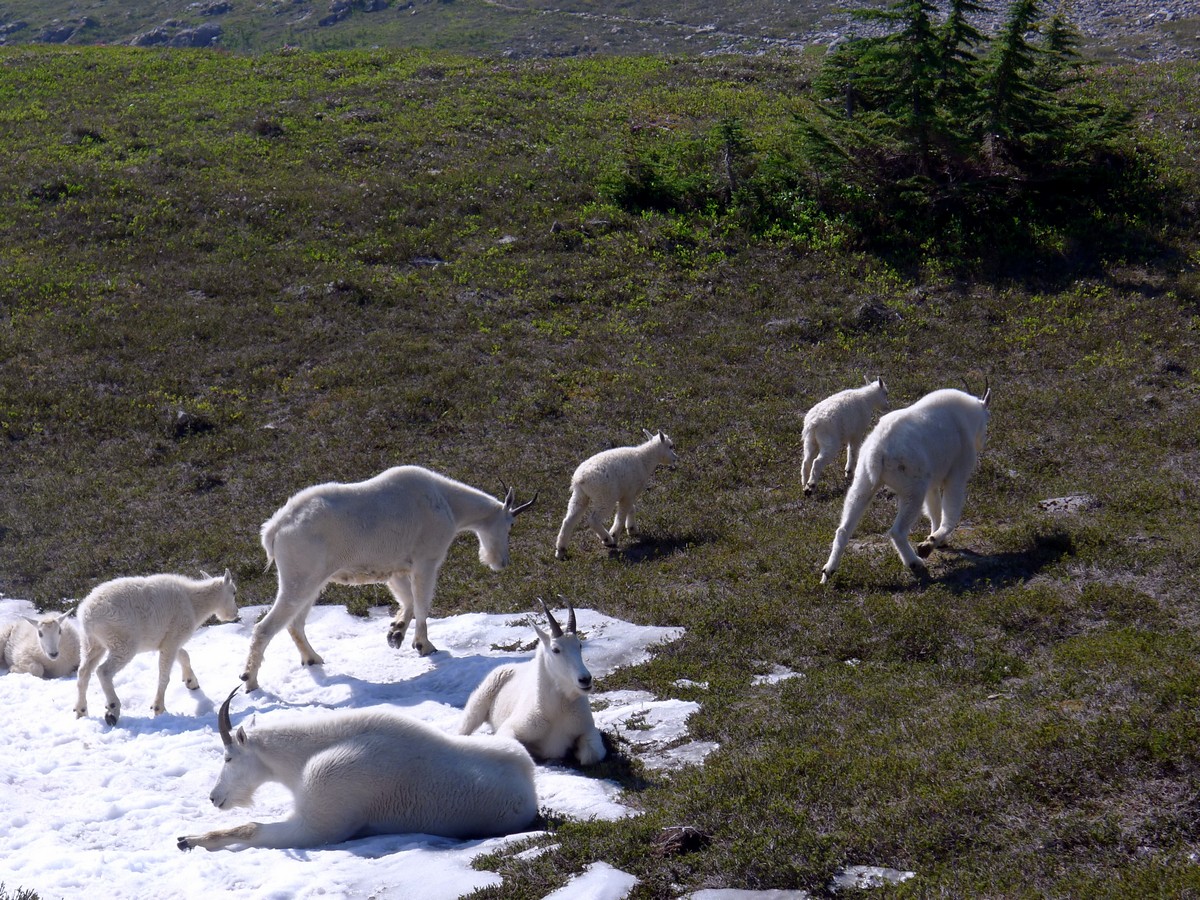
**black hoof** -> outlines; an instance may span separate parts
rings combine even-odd
[[[567,559],[567,552],[565,548],[556,548],[555,554],[555,558],[559,560],[563,560]]]
[[[387,639],[388,645],[395,649],[400,649],[403,643],[404,633],[403,629],[398,630],[393,630],[388,632]]]
[[[250,676],[249,672],[243,672],[240,676],[241,681],[246,682],[250,680]]]
[[[180,836],[182,837],[177,838],[177,846],[179,850],[187,852],[194,848],[192,846],[189,842],[187,837]]]
[[[926,541],[920,544],[916,549],[916,552],[919,557],[923,559],[929,557],[935,548],[932,542]]]
[[[105,721],[107,725],[111,726],[115,726],[119,719],[119,717],[110,712],[106,712],[105,717]]]
[[[812,495],[814,490],[812,486],[805,486],[803,490],[803,494],[807,497]]]

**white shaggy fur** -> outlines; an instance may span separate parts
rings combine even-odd
[[[656,435],[644,430],[646,441],[636,446],[613,448],[594,455],[583,462],[576,469],[571,480],[571,494],[566,513],[556,540],[556,555],[560,560],[566,557],[567,542],[586,514],[586,523],[607,547],[615,548],[622,529],[628,535],[633,529],[632,509],[659,465],[674,465],[677,459],[672,440],[660,430]],[[611,530],[606,529],[603,520],[616,508]]]
[[[25,673],[44,678],[57,678],[70,674],[78,668],[80,659],[80,640],[74,625],[68,620],[69,613],[43,615],[37,618],[23,616],[17,621],[0,626],[0,665],[15,673]]]
[[[302,665],[318,665],[324,661],[312,648],[305,635],[306,616],[328,582],[353,585],[385,583],[400,606],[386,640],[399,649],[409,623],[416,617],[412,645],[423,657],[437,651],[427,636],[427,621],[439,571],[455,536],[469,530],[479,539],[479,561],[498,572],[509,563],[509,535],[515,518],[535,502],[536,497],[517,507],[511,488],[502,502],[474,488],[421,467],[401,465],[360,483],[324,483],[298,491],[261,528],[261,540],[269,562],[278,568],[278,590],[272,609],[256,624],[243,676],[248,691],[258,688],[257,676],[267,644],[286,626],[300,652]]]
[[[218,715],[226,759],[210,798],[219,809],[250,805],[257,787],[266,782],[279,782],[293,793],[295,806],[290,819],[268,823],[252,822],[232,828],[178,838],[179,849],[230,847],[309,848],[374,834],[421,833],[456,838],[473,838],[506,834],[527,828],[538,814],[533,761],[517,742],[493,737],[459,737],[388,708],[279,715],[255,727],[232,732],[226,700]]]
[[[880,376],[874,383],[868,379],[864,386],[840,391],[815,404],[805,415],[803,425],[803,456],[801,478],[805,495],[811,494],[825,467],[837,457],[843,447],[847,448],[845,475],[848,480],[854,471],[859,450],[870,429],[875,411],[888,411],[888,388]]]
[[[550,629],[549,635],[534,625],[539,641],[534,659],[521,663],[507,664],[492,671],[471,695],[466,705],[459,734],[471,734],[486,721],[498,735],[516,738],[535,758],[549,760],[564,758],[571,750],[582,765],[590,765],[604,758],[606,751],[600,734],[595,725],[588,699],[594,681],[581,658],[581,642],[576,633],[574,611],[568,602],[569,624],[565,634],[543,602]]]
[[[824,582],[835,572],[848,541],[881,483],[897,495],[898,511],[889,536],[903,563],[918,577],[926,577],[927,570],[921,559],[945,544],[960,519],[964,505],[966,485],[984,445],[989,415],[990,388],[981,399],[959,390],[945,389],[929,393],[911,406],[884,415],[863,444],[851,486],[845,498],[841,520],[820,579]],[[931,533],[915,553],[908,538],[922,510],[931,522]]]
[[[81,717],[87,714],[87,691],[91,674],[96,671],[107,701],[105,721],[114,726],[120,718],[121,704],[113,685],[113,676],[140,652],[159,651],[159,678],[152,710],[156,716],[165,712],[164,696],[172,665],[178,659],[185,683],[191,691],[200,688],[183,645],[202,623],[214,615],[222,621],[234,621],[238,616],[233,578],[227,568],[223,576],[195,579],[175,574],[159,574],[143,577],[124,577],[105,582],[93,589],[80,605],[77,614],[83,637],[82,662],[79,669],[76,714]]]

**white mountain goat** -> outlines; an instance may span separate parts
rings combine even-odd
[[[604,758],[606,751],[600,734],[595,725],[588,698],[594,680],[581,658],[581,642],[576,632],[575,612],[568,600],[568,626],[565,633],[542,600],[550,631],[549,635],[534,625],[539,641],[535,658],[526,662],[507,664],[493,670],[472,693],[466,705],[459,734],[471,734],[486,721],[497,735],[515,738],[537,759],[563,759],[572,749],[581,765],[590,765]]]
[[[218,724],[225,750],[224,764],[210,798],[219,809],[250,806],[256,789],[266,782],[279,782],[294,794],[294,810],[290,819],[269,823],[252,822],[232,828],[177,838],[181,851],[199,847],[211,850],[227,847],[310,848],[375,834],[420,833],[456,838],[477,838],[511,833],[528,827],[538,814],[533,761],[516,741],[487,737],[459,737],[390,709],[346,710],[299,716],[293,715],[234,733],[228,712],[232,693],[219,709]]]
[[[114,726],[120,718],[121,704],[113,686],[113,676],[140,652],[159,650],[159,678],[152,709],[155,716],[165,713],[165,692],[172,665],[178,659],[186,687],[197,691],[199,685],[183,645],[205,621],[214,615],[222,621],[234,621],[238,616],[233,578],[227,568],[223,576],[195,579],[175,574],[159,574],[142,577],[122,577],[103,583],[92,590],[79,606],[77,614],[83,637],[82,662],[79,669],[76,713],[79,718],[87,714],[87,691],[91,674],[96,671],[107,701],[105,721]]]
[[[278,568],[278,591],[272,608],[255,626],[243,676],[248,690],[255,690],[265,648],[285,626],[299,650],[303,666],[323,663],[304,635],[307,615],[326,584],[386,584],[400,607],[387,635],[388,644],[399,649],[409,623],[416,617],[412,645],[423,657],[436,651],[427,634],[427,621],[439,571],[455,536],[470,530],[479,540],[479,561],[498,572],[509,563],[509,535],[515,519],[535,502],[538,496],[516,507],[512,488],[502,502],[481,491],[421,467],[401,465],[360,483],[324,483],[299,490],[261,528],[261,540],[269,562]]]
[[[636,446],[614,448],[598,453],[587,459],[576,468],[571,481],[571,494],[566,513],[556,540],[556,557],[564,560],[571,535],[586,515],[587,524],[607,547],[615,548],[622,528],[628,535],[633,529],[632,508],[645,489],[658,466],[674,464],[677,460],[673,442],[661,431],[655,434],[643,429],[647,441]],[[605,528],[603,519],[616,508],[611,531]]]
[[[57,678],[70,674],[78,668],[80,659],[80,640],[74,625],[68,619],[69,613],[43,615],[37,618],[23,616],[17,621],[0,626],[0,665],[15,673],[25,673],[44,678]]]
[[[849,540],[881,483],[897,495],[898,511],[889,535],[904,564],[918,577],[926,577],[927,570],[921,559],[945,543],[960,520],[965,500],[966,485],[984,445],[989,417],[990,386],[981,399],[959,390],[945,389],[929,393],[911,406],[885,414],[863,444],[852,483],[844,502],[841,520],[821,576],[822,584],[834,573]],[[922,510],[931,522],[931,534],[914,552],[908,538]]]
[[[867,378],[864,386],[840,391],[820,401],[808,410],[803,421],[803,456],[801,478],[805,495],[810,495],[826,466],[837,458],[843,447],[847,448],[845,475],[848,480],[854,471],[859,450],[870,429],[875,411],[888,411],[888,388],[880,376],[874,383]]]

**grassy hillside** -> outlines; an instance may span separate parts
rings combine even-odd
[[[823,889],[838,866],[869,862],[917,871],[893,896],[1177,896],[1200,890],[1197,771],[1200,640],[1196,637],[1200,274],[1195,228],[1200,70],[1195,64],[1097,71],[1084,89],[1135,103],[1138,143],[1179,202],[1166,217],[1127,222],[1127,242],[1105,257],[1064,247],[1058,265],[1035,270],[1014,259],[986,282],[954,271],[935,254],[901,270],[818,228],[755,238],[719,211],[632,214],[604,199],[630,153],[659,138],[695,146],[698,163],[720,170],[711,135],[721,122],[739,121],[758,158],[787,150],[812,71],[802,59],[478,61],[424,52],[282,53],[255,58],[94,48],[0,50],[0,591],[53,607],[118,574],[232,568],[247,605],[273,597],[256,530],[293,491],[320,480],[358,480],[396,463],[419,462],[499,494],[502,482],[541,499],[514,531],[512,567],[495,576],[478,565],[472,540],[457,542],[444,569],[433,612],[518,611],[554,593],[637,622],[685,626],[686,638],[606,683],[699,700],[692,735],[722,745],[702,768],[650,777],[619,752],[602,774],[623,779],[643,816],[620,824],[555,823],[554,850],[534,859],[491,860],[508,878],[484,897],[542,897],[592,860],[603,859],[642,878],[634,898],[667,898],[703,886]],[[801,414],[817,399],[882,372],[898,407],[939,386],[994,386],[992,430],[951,550],[931,558],[932,582],[915,584],[886,543],[892,503],[877,498],[831,585],[817,583],[844,493],[831,472],[810,500],[799,486]],[[683,454],[676,472],[660,472],[642,506],[640,539],[613,555],[579,534],[567,561],[555,561],[552,546],[574,464],[594,451],[635,440],[643,427],[667,429]],[[1073,515],[1045,511],[1038,501],[1081,492],[1095,502]],[[658,840],[665,826],[695,826],[704,840],[675,850]],[[381,588],[328,591],[356,609],[388,600]],[[773,686],[751,683],[778,664],[804,675]]]

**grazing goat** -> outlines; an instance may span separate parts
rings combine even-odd
[[[0,627],[0,665],[15,673],[26,673],[43,678],[57,678],[72,673],[78,668],[80,659],[80,643],[77,631],[68,619],[69,613],[43,615],[38,618],[23,616],[19,620]]]
[[[877,410],[888,411],[888,388],[880,376],[874,383],[867,378],[864,386],[841,391],[822,400],[809,409],[803,420],[803,443],[802,480],[804,494],[810,496],[825,467],[837,457],[843,447],[847,448],[845,475],[848,480],[854,471],[859,450],[870,429],[873,416]]]
[[[572,749],[581,765],[590,765],[604,758],[606,751],[600,734],[595,725],[588,698],[594,680],[581,659],[581,641],[577,635],[575,611],[568,600],[569,619],[566,634],[542,600],[550,631],[549,635],[534,625],[539,641],[535,658],[525,662],[504,665],[492,671],[472,693],[466,705],[459,734],[470,734],[486,721],[497,735],[516,738],[536,759],[561,759]]]
[[[78,678],[78,697],[75,711],[78,717],[87,715],[87,691],[90,678],[95,669],[107,700],[105,722],[114,726],[120,718],[121,704],[113,686],[113,676],[140,652],[159,650],[159,678],[152,709],[155,716],[165,713],[165,691],[173,663],[178,659],[188,689],[197,690],[199,685],[183,645],[206,620],[214,615],[222,621],[233,621],[239,616],[235,600],[236,586],[227,568],[223,576],[198,579],[172,574],[117,578],[95,587],[78,607],[78,618],[83,637],[83,652]]]
[[[673,465],[677,460],[673,442],[661,430],[655,435],[644,429],[645,442],[637,446],[613,448],[593,455],[576,468],[571,481],[571,494],[566,513],[556,540],[556,558],[565,559],[568,541],[579,523],[587,516],[587,523],[607,548],[615,548],[621,531],[631,534],[633,526],[632,510],[635,503],[645,489],[657,467],[663,465]],[[606,530],[603,519],[616,508],[611,530]]]
[[[538,496],[516,507],[512,488],[502,502],[481,491],[418,466],[393,467],[368,480],[351,484],[329,483],[308,487],[295,494],[261,528],[261,539],[269,564],[277,566],[278,590],[273,606],[255,627],[242,679],[250,691],[258,687],[257,676],[267,644],[285,626],[299,650],[303,666],[323,663],[304,635],[307,615],[327,582],[353,585],[385,583],[400,607],[386,637],[391,647],[400,648],[409,623],[416,618],[412,644],[422,657],[437,651],[427,635],[427,621],[439,571],[455,536],[469,530],[479,539],[479,561],[498,572],[509,563],[509,535],[515,519],[535,502]]]
[[[928,574],[922,558],[944,545],[960,519],[964,505],[966,485],[984,445],[989,416],[990,386],[981,399],[953,388],[930,392],[911,406],[885,414],[864,442],[828,559],[821,573],[822,584],[835,572],[848,541],[881,483],[897,494],[898,512],[889,536],[903,563],[920,579]],[[932,524],[930,536],[914,551],[908,539],[922,508]]]
[[[294,812],[287,821],[250,824],[178,838],[179,849],[231,847],[310,848],[375,834],[420,833],[456,838],[473,838],[506,834],[529,827],[538,813],[533,760],[517,742],[496,738],[455,736],[391,709],[347,710],[289,718],[233,732],[228,712],[232,693],[219,709],[218,724],[225,750],[224,765],[209,799],[220,809],[249,806],[258,787],[267,782],[279,782],[294,794]]]

